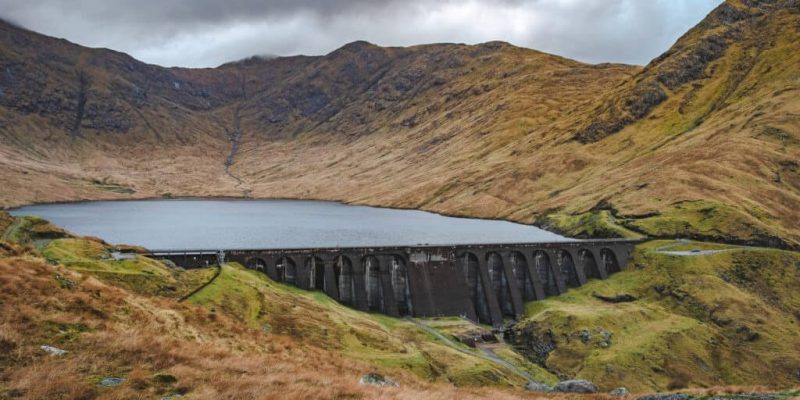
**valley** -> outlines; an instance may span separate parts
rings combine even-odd
[[[664,400],[727,399],[780,400],[800,397],[800,252],[800,3],[796,0],[726,0],[647,65],[591,64],[498,41],[475,44],[441,43],[389,48],[358,40],[320,56],[255,56],[209,68],[161,67],[111,49],[86,47],[0,20],[0,304],[0,399],[169,399],[556,398]],[[630,258],[605,279],[599,275],[546,296],[518,298],[496,318],[387,316],[385,298],[375,297],[381,306],[349,307],[323,285],[297,288],[264,265],[233,259],[186,268],[148,253],[141,245],[201,243],[208,249],[235,249],[237,243],[274,248],[347,246],[354,238],[385,241],[371,246],[438,244],[454,248],[489,232],[499,244],[532,234],[556,240],[632,239]],[[117,219],[94,237],[40,217],[16,214],[13,208],[48,203],[101,204],[96,200],[138,200],[132,204],[161,204],[163,214],[147,219],[140,210],[116,209]],[[301,211],[250,209],[244,203],[332,201],[316,213],[354,224],[326,233],[319,218],[300,228],[319,233],[307,246],[291,221]],[[188,198],[204,204],[239,202],[228,210],[250,231],[225,227],[218,209],[194,211],[198,225],[182,224],[164,204],[180,204]],[[504,287],[509,271],[470,287],[470,294]],[[359,206],[385,207],[398,216],[336,213]],[[138,222],[141,228],[132,241],[108,239],[116,232],[131,233]],[[95,213],[71,221],[101,225]],[[419,220],[406,216],[422,211],[438,213]],[[467,228],[472,218],[497,219]]]
[[[665,53],[645,67],[608,64],[590,65],[498,42],[472,46],[445,44],[386,49],[359,41],[321,57],[251,58],[212,69],[168,69],[144,64],[118,52],[80,47],[4,24],[2,28],[3,95],[0,99],[2,185],[0,203],[7,207],[35,202],[186,196],[322,199],[352,203],[428,210],[453,215],[509,219],[580,235],[642,234],[654,237],[683,236],[795,249],[800,236],[792,221],[797,220],[798,133],[797,8],[793,1],[757,2],[733,0],[723,3]],[[89,76],[85,106],[74,135],[75,103],[86,83],[76,77]]]

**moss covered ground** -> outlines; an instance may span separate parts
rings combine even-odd
[[[635,391],[676,389],[722,385],[763,385],[781,387],[797,385],[800,366],[800,311],[800,294],[796,289],[800,280],[800,254],[773,249],[745,248],[706,255],[676,256],[659,253],[662,248],[690,249],[708,247],[698,243],[678,241],[653,241],[638,246],[627,269],[604,281],[593,281],[564,295],[527,304],[525,320],[515,327],[521,352],[557,375],[589,379],[608,389],[623,385]],[[594,293],[611,296],[623,293],[633,295],[637,300],[625,303],[608,303],[593,297]]]

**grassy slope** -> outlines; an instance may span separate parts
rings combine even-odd
[[[520,384],[520,379],[490,363],[465,355],[434,341],[411,323],[377,314],[368,314],[351,309],[339,304],[320,292],[311,293],[273,281],[261,274],[243,268],[237,264],[223,265],[222,273],[212,284],[189,298],[190,302],[232,315],[249,326],[291,336],[316,345],[339,352],[349,358],[361,360],[388,370],[397,369],[407,370],[426,379],[448,381],[458,385],[470,384],[491,385]]]
[[[800,254],[766,249],[750,249],[687,257],[658,254],[655,249],[680,250],[714,247],[696,243],[653,241],[638,247],[627,270],[604,281],[594,281],[562,296],[528,304],[526,319],[515,328],[526,347],[521,350],[533,358],[538,354],[534,350],[550,336],[556,348],[543,361],[550,371],[567,376],[577,376],[599,382],[606,390],[624,384],[633,390],[674,389],[725,384],[783,387],[797,385],[798,359],[793,355],[800,354],[800,294],[795,290],[800,281]],[[638,298],[635,302],[612,304],[591,297],[596,292],[604,295],[631,294]]]
[[[404,387],[397,396],[489,396],[508,399],[520,393],[503,387],[522,383],[519,378],[492,364],[446,347],[409,322],[356,311],[333,302],[322,293],[304,291],[275,282],[233,263],[224,265],[217,279],[181,304],[173,298],[207,281],[213,274],[212,269],[179,272],[142,257],[118,262],[106,258],[110,248],[94,239],[65,237],[48,241],[27,232],[28,244],[40,244],[42,255],[34,248],[1,242],[0,265],[4,318],[0,318],[0,345],[9,350],[0,360],[0,393],[18,390],[31,396],[103,396],[117,398],[144,393],[163,394],[187,391],[200,398],[280,393],[288,398],[324,393],[332,397],[373,397],[377,392],[353,385],[359,373],[377,369],[401,381]],[[800,256],[792,252],[760,249],[719,253],[712,256],[674,257],[654,253],[655,249],[674,250],[731,248],[721,245],[665,241],[644,244],[638,248],[629,269],[605,281],[596,281],[562,296],[528,304],[527,317],[516,329],[536,333],[516,335],[525,345],[518,349],[527,356],[539,347],[529,338],[550,331],[556,348],[539,367],[503,347],[494,351],[545,383],[572,376],[591,379],[607,389],[623,384],[636,391],[692,386],[749,385],[783,388],[793,385],[800,339],[796,328],[800,298],[794,289],[800,279]],[[456,318],[426,321],[431,326],[448,335],[474,329]],[[594,291],[607,295],[630,293],[640,298],[636,302],[611,305],[590,297]],[[93,386],[101,377],[124,376],[130,381],[117,391],[101,391]],[[70,355],[61,359],[41,355],[38,346],[45,343],[70,350]],[[178,383],[161,384],[153,377],[159,372],[177,376]],[[51,385],[36,385],[37,379],[50,379]],[[475,385],[493,386],[497,389],[469,389]],[[584,341],[580,337],[584,329],[592,336]],[[86,358],[93,360],[89,369],[84,368]],[[14,221],[4,219],[4,226],[11,227]]]
[[[256,342],[264,342],[256,347],[264,352],[289,351],[304,365],[304,358],[325,356],[350,364],[352,373],[378,370],[406,384],[424,387],[434,381],[433,392],[455,390],[449,385],[496,387],[510,397],[509,386],[520,387],[524,380],[496,364],[465,354],[440,343],[409,322],[380,315],[360,312],[340,305],[321,293],[304,291],[271,281],[263,275],[234,264],[226,264],[212,283],[190,297],[187,303],[199,306],[205,311],[198,313],[212,325],[182,327],[192,332],[184,334],[204,343],[209,333],[200,332],[209,327],[234,349],[244,351]],[[69,290],[89,278],[92,286],[113,287],[141,311],[155,316],[175,312],[163,309],[186,308],[197,314],[197,307],[178,306],[174,299],[209,281],[215,272],[213,268],[185,271],[173,269],[141,256],[128,260],[113,260],[108,257],[111,247],[95,239],[70,237],[46,240],[28,234],[26,243],[39,245],[42,251],[22,258],[19,252],[4,252],[0,264],[9,268],[32,268],[19,276],[35,275],[36,280],[48,279],[41,276],[45,260],[54,265],[55,275],[49,285]],[[97,305],[95,322],[76,322],[72,311],[61,308],[49,313],[27,309],[27,318],[36,318],[45,327],[25,341],[26,359],[36,358],[31,341],[66,347],[70,351],[90,352],[83,340],[88,332],[109,335],[102,321],[116,320],[118,312]],[[128,376],[142,373],[121,360],[108,360],[104,354],[94,354],[103,359],[98,365],[114,364],[102,373]],[[9,385],[20,384],[17,375],[24,375],[20,363],[3,364],[16,374],[4,377]],[[512,361],[519,366],[538,372],[543,380],[553,380],[547,373],[517,356]],[[5,329],[16,336],[23,327],[18,322],[9,322]],[[152,390],[178,390],[151,383],[142,384]],[[153,329],[162,332],[170,322],[171,318],[154,325]],[[25,296],[15,297],[15,291],[10,293],[9,308]],[[90,386],[94,376],[84,374],[82,380]],[[128,320],[119,329],[135,329]],[[212,323],[220,319],[225,323],[215,329]],[[459,395],[471,396],[471,389],[464,389]],[[301,384],[309,377],[298,377],[295,384]],[[322,371],[317,365],[308,365],[309,370]],[[81,374],[80,370],[71,370],[70,374]],[[145,370],[155,373],[151,365]],[[181,390],[200,390],[196,387]],[[187,347],[202,345],[189,343]],[[0,274],[3,279],[13,278]]]

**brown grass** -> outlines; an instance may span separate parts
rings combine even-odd
[[[0,393],[14,394],[33,399],[76,399],[93,398],[112,399],[156,397],[171,393],[189,393],[193,399],[411,398],[481,398],[487,396],[501,398],[518,398],[524,394],[516,390],[458,388],[445,384],[429,384],[410,374],[395,373],[392,377],[403,383],[400,389],[380,389],[360,386],[356,383],[361,374],[373,370],[369,365],[344,359],[337,354],[283,335],[266,334],[203,308],[154,297],[143,297],[106,285],[92,277],[47,264],[35,257],[0,259],[0,303],[3,309],[0,319],[0,345],[4,350],[0,359]],[[101,377],[125,377],[125,383],[118,388],[98,388],[97,383]],[[67,337],[61,332],[47,327],[84,325],[83,333]],[[44,344],[52,345],[69,351],[64,357],[51,357],[38,348]],[[75,289],[61,288],[55,278],[55,273],[74,282]],[[165,384],[153,379],[156,373],[173,375],[178,381]]]
[[[405,50],[368,48],[393,60],[375,86],[378,94],[389,93],[385,100],[368,91],[362,97],[332,83],[344,79],[338,75],[352,59],[335,57],[314,60],[308,80],[322,90],[348,100],[333,118],[311,121],[295,116],[285,124],[264,123],[262,103],[247,103],[241,122],[244,135],[231,170],[242,182],[224,174],[223,163],[231,148],[225,131],[230,128],[235,103],[230,102],[203,112],[161,106],[178,101],[162,93],[133,114],[133,128],[123,136],[87,129],[74,143],[45,117],[0,108],[0,116],[13,120],[0,133],[0,206],[66,200],[193,196],[324,199],[385,206],[416,208],[452,214],[532,222],[547,214],[581,214],[601,204],[630,219],[650,215],[638,228],[653,236],[673,236],[675,207],[698,199],[720,207],[722,221],[709,228],[697,220],[678,226],[678,233],[720,240],[747,240],[773,244],[775,236],[795,247],[800,246],[799,210],[800,194],[800,137],[797,64],[799,60],[797,14],[784,10],[769,13],[731,28],[737,31],[724,54],[710,64],[698,79],[667,91],[668,98],[640,120],[599,142],[585,145],[572,140],[578,126],[593,119],[599,100],[622,101],[615,93],[674,64],[668,56],[657,69],[615,65],[592,66],[514,46],[419,46]],[[260,82],[266,64],[253,64],[244,71],[251,74],[253,99],[287,95],[281,82]],[[395,93],[394,82],[407,70],[419,71],[424,77],[443,76],[443,85],[422,86],[405,93]],[[231,70],[180,70],[181,77],[214,87],[225,82]],[[690,52],[714,25],[703,24],[676,44],[680,54]],[[68,59],[90,51],[38,38],[44,48]],[[136,189],[131,195],[103,189],[91,183],[99,179]],[[54,87],[69,87],[72,77],[52,73]],[[116,73],[94,68],[96,86]],[[14,57],[29,59],[33,50],[13,47]],[[156,140],[150,126],[162,133],[163,141]],[[304,76],[287,76],[286,82],[305,80]],[[361,82],[381,77],[364,75]],[[376,112],[377,101],[387,107]],[[98,53],[93,57],[117,57]],[[412,118],[417,124],[402,124]]]

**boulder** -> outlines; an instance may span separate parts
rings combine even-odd
[[[584,380],[574,379],[576,380],[567,380],[559,382],[553,389],[555,392],[570,393],[596,393],[598,390],[597,386],[591,382]]]
[[[387,386],[398,387],[399,384],[384,376],[380,374],[376,373],[368,373],[363,376],[359,379],[359,384],[364,385],[368,385],[385,387]]]
[[[624,387],[619,387],[610,391],[609,394],[613,396],[622,397],[628,396],[630,393],[628,389]]]
[[[529,381],[529,382],[525,384],[524,388],[526,391],[539,392],[551,392],[554,390],[551,386],[541,383],[533,381]]]
[[[98,386],[103,387],[113,387],[121,385],[124,381],[124,379],[115,377],[107,377],[103,379],[99,382]]]
[[[45,352],[51,355],[52,356],[62,356],[67,353],[67,351],[54,347],[46,345],[43,345],[39,347]]]

